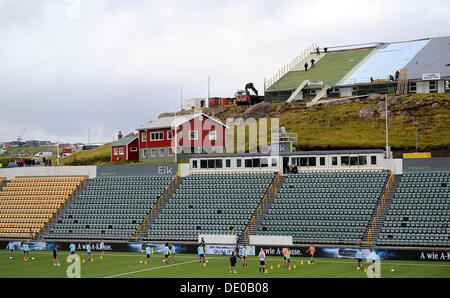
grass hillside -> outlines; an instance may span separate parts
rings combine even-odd
[[[209,108],[202,109],[204,113],[212,116],[226,123],[227,118],[245,118],[250,117],[279,118],[279,126],[284,126],[288,132],[294,132],[298,134],[298,142],[294,144],[297,150],[365,149],[378,148],[385,148],[385,120],[381,113],[379,106],[384,106],[384,96],[379,97],[373,96],[366,99],[346,100],[340,104],[323,104],[307,108],[306,104],[307,100],[288,103],[284,102],[270,104],[269,112],[253,114],[249,112],[250,106],[233,106]],[[415,121],[418,125],[418,143],[419,151],[432,151],[432,156],[447,155],[450,150],[450,94],[416,94],[399,97],[391,96],[388,104],[389,116],[389,143],[393,151],[398,151],[397,158],[401,152],[415,151],[416,134]],[[78,152],[61,160],[61,165],[91,165],[114,164],[130,164],[126,161],[111,162],[110,149],[111,142],[97,148]],[[360,118],[360,111],[364,108],[372,109],[372,116],[367,118]],[[248,132],[246,138],[246,147],[248,150]]]
[[[280,126],[284,126],[288,132],[294,132],[298,134],[299,141],[294,144],[297,150],[304,150],[355,149],[384,148],[386,139],[385,126],[385,119],[377,109],[377,104],[384,107],[384,96],[378,98],[374,96],[367,99],[346,100],[345,103],[335,105],[331,103],[306,108],[307,100],[288,103],[272,103],[272,111],[265,117],[279,117]],[[415,94],[401,97],[389,97],[391,104],[388,105],[389,115],[389,143],[393,150],[404,151],[415,150],[416,130],[414,122],[418,123],[418,143],[419,151],[450,150],[450,94]],[[237,118],[246,116],[246,107],[231,106],[205,109],[204,113],[209,114],[225,122],[228,117]],[[360,112],[363,107],[373,111],[372,117],[360,118]]]
[[[60,161],[60,165],[98,165],[107,162],[111,162],[111,155],[110,148],[111,142],[93,149],[85,150],[81,150],[76,152],[71,155],[61,159]]]

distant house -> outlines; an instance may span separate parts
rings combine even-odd
[[[186,159],[187,154],[194,153],[211,153],[223,150],[225,146],[225,138],[227,126],[220,121],[202,113],[195,113],[197,114],[184,115],[173,117],[163,117],[143,125],[137,129],[139,132],[139,160],[145,162],[178,162]],[[173,153],[178,151],[178,155]]]
[[[203,98],[190,98],[185,101],[185,106],[186,110],[195,110],[199,109],[207,107],[206,106],[206,100]]]
[[[134,161],[139,159],[139,147],[138,136],[133,136],[123,137],[119,131],[119,139],[112,144],[111,145],[111,161],[119,161],[121,160]]]

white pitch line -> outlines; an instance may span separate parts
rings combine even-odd
[[[130,272],[122,273],[105,277],[103,278],[110,278],[115,277],[132,274],[144,272],[159,269],[168,268],[176,266],[190,263],[199,262],[198,260],[193,260],[195,261],[190,261],[168,265],[156,267],[145,269]]]

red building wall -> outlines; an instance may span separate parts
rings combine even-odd
[[[130,143],[126,146],[112,146],[111,149],[111,160],[113,161],[126,160],[131,161],[140,159],[139,158],[139,150],[138,143],[139,145],[138,139],[136,139]],[[135,152],[131,151],[132,146],[133,147],[137,148]],[[120,148],[123,148],[123,154],[120,154]],[[114,154],[115,148],[117,148],[117,154]]]
[[[189,121],[178,127],[178,132],[176,140],[178,147],[191,147],[214,146],[225,146],[225,139],[226,129],[223,125],[204,116],[202,120],[198,117]],[[166,129],[157,129],[139,132],[139,144],[140,148],[148,148],[171,147],[175,141],[175,136],[174,129],[164,128]],[[152,132],[164,132],[164,140],[158,141],[151,141],[150,138]],[[197,140],[189,140],[189,130],[197,131]],[[216,140],[209,140],[209,131],[216,131]],[[172,130],[172,140],[167,140],[167,132]],[[143,141],[142,135],[146,133],[147,135],[147,140]],[[183,132],[182,138],[180,138],[180,132]]]

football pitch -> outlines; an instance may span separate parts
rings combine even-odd
[[[24,261],[22,251],[15,251],[12,261],[9,257],[9,252],[0,252],[0,278],[66,278],[68,269],[73,269],[73,265],[79,265],[80,278],[229,278],[233,277],[242,278],[368,278],[367,274],[362,270],[357,270],[356,260],[348,259],[316,258],[315,264],[308,264],[308,258],[292,258],[290,270],[282,266],[283,261],[282,257],[268,256],[266,262],[267,274],[259,274],[259,262],[256,256],[250,256],[248,260],[248,268],[243,268],[240,260],[236,265],[236,273],[230,273],[230,262],[228,256],[207,255],[208,263],[204,266],[200,264],[198,256],[191,254],[176,254],[175,263],[164,264],[162,254],[152,254],[149,264],[145,264],[146,254],[132,253],[107,252],[102,260],[98,252],[92,254],[93,262],[82,262],[87,260],[86,252],[76,252],[81,260],[79,264],[65,262],[69,252],[61,251],[58,256],[61,266],[53,266],[52,251],[31,251],[28,261]],[[450,278],[450,263],[440,262],[382,260],[380,266],[380,278]],[[364,260],[364,268],[368,268],[370,264]]]

